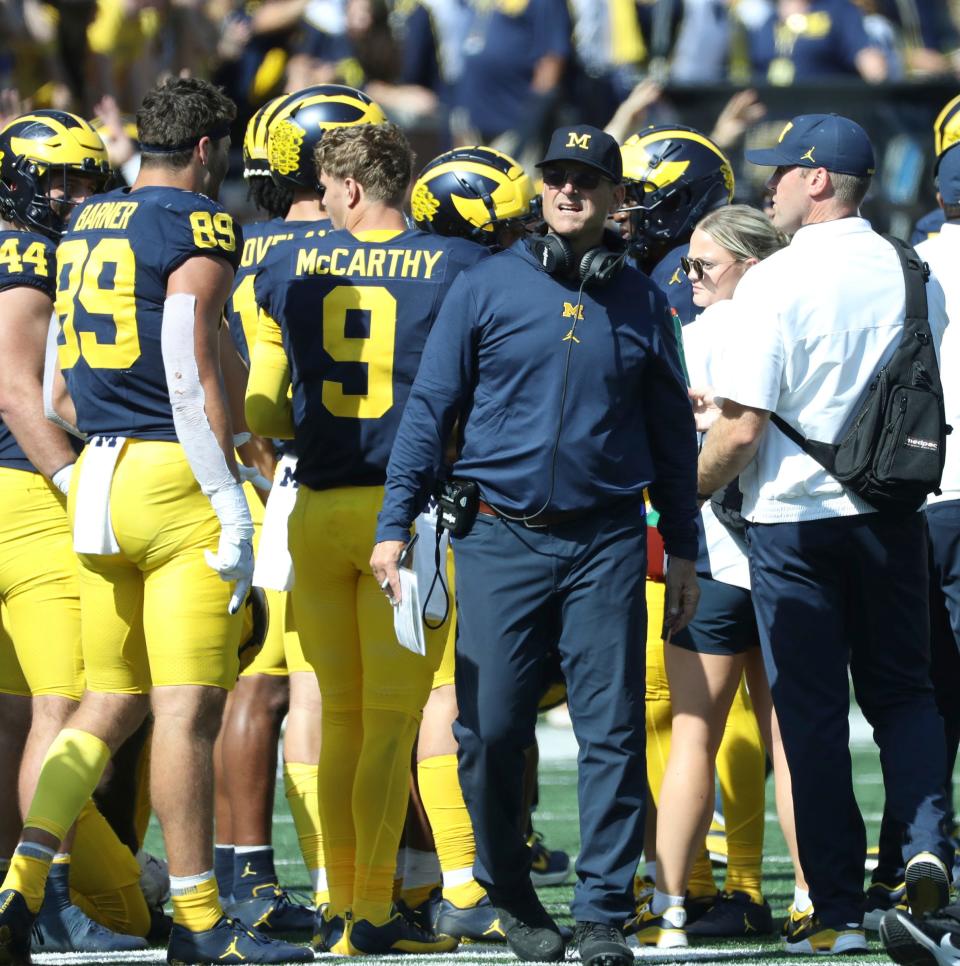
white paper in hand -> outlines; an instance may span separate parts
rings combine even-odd
[[[420,602],[417,576],[413,571],[406,568],[400,568],[399,573],[401,588],[401,603],[394,608],[394,627],[399,644],[416,654],[425,656],[426,649]]]
[[[434,620],[441,620],[450,615],[441,579],[446,585],[446,566],[449,537],[448,531],[442,531],[440,549],[441,572],[440,577],[436,577],[436,541],[437,509],[436,504],[432,499],[429,508],[417,517],[415,525],[419,538],[418,543],[413,552],[414,569],[421,587],[430,591],[425,607],[425,615]]]

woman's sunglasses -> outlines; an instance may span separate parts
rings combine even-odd
[[[706,273],[711,270],[723,266],[728,266],[736,263],[736,261],[706,265],[703,260],[698,258],[690,259],[685,256],[680,256],[680,263],[684,274],[688,275],[693,272],[697,280],[701,281]]]

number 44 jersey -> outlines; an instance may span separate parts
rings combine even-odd
[[[60,323],[59,360],[76,408],[79,428],[89,435],[113,435],[150,440],[177,441],[161,352],[162,319],[169,275],[193,256],[222,257],[236,269],[243,242],[231,216],[206,196],[180,189],[156,186],[131,191],[125,188],[89,199],[76,209],[57,251],[57,289],[55,307]]]

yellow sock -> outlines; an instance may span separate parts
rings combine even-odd
[[[646,580],[646,596],[648,619],[646,650],[646,750],[648,784],[654,803],[659,802],[660,791],[669,754],[672,725],[672,708],[664,658],[664,647],[661,636],[665,599],[665,586],[662,582]]]
[[[730,711],[717,759],[717,771],[723,803],[728,859],[725,887],[726,891],[743,891],[756,902],[762,902],[762,877],[761,870],[764,834],[765,788],[765,750],[756,719],[743,681],[741,681]]]
[[[385,922],[390,915],[394,874],[398,849],[406,818],[409,796],[411,755],[419,719],[419,712],[365,708],[362,714],[363,745],[353,787],[353,813],[356,832],[356,876],[353,901],[354,919],[366,919],[375,924]],[[324,745],[329,740],[325,732]]]
[[[401,891],[401,898],[410,909],[415,909],[427,901],[432,891],[440,885],[439,880],[431,883],[410,887],[404,886]]]
[[[223,915],[219,899],[217,881],[212,870],[190,877],[171,877],[171,895],[174,922],[194,932],[201,932],[212,928]]]
[[[318,778],[319,766],[296,762],[285,762],[284,767],[284,780],[286,795],[297,833],[302,855],[313,885],[315,906],[319,906],[329,901],[329,891],[327,887],[318,796]]]
[[[331,914],[342,916],[351,906],[354,892],[356,853],[356,837],[352,802],[349,789],[353,788],[363,740],[363,721],[360,709],[336,707],[332,701],[325,700],[322,709],[322,724],[323,734],[318,775],[318,799],[324,837],[324,854]]]
[[[691,898],[716,895],[717,889],[708,854],[704,848],[695,860],[689,879],[687,890]]]
[[[36,846],[31,843],[21,843],[12,858],[1,888],[5,891],[11,889],[20,893],[24,898],[28,907],[32,913],[38,913],[43,901],[46,882],[54,854],[52,850]]]
[[[431,757],[418,764],[418,782],[422,801],[429,819],[443,876],[443,897],[461,908],[473,907],[484,898],[485,892],[473,877],[472,871],[476,848],[472,825],[463,797],[458,776],[456,754]]]
[[[23,826],[43,830],[62,841],[97,785],[111,756],[108,746],[96,736],[82,730],[66,728],[59,733],[50,746],[43,764],[34,796]]]

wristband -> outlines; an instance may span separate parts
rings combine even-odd
[[[68,495],[73,470],[76,463],[71,462],[65,465],[53,473],[51,477],[51,481],[64,495]]]

